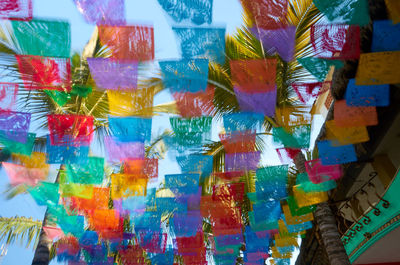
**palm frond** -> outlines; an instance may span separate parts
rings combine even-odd
[[[4,217],[0,217],[0,242],[3,242],[7,244],[12,244],[16,242],[22,244],[26,241],[26,247],[30,246],[35,247],[38,241],[42,225],[42,221],[34,220],[32,218],[20,217],[16,216],[11,218]]]
[[[21,194],[24,194],[28,192],[28,186],[24,185],[11,186],[9,183],[3,192],[3,195],[5,195],[5,198],[8,200],[12,199],[17,196]]]

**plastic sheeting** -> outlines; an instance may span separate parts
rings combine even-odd
[[[102,24],[111,25],[120,25],[125,24],[125,11],[124,0],[74,0],[78,10],[83,16],[88,23],[100,25]]]

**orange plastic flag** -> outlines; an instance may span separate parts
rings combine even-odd
[[[398,63],[400,60],[400,51],[396,51],[394,52],[383,52],[367,53],[361,54],[357,71],[356,78],[356,85],[372,85],[391,84],[395,84],[400,83],[400,64]]]
[[[386,5],[389,13],[389,15],[394,24],[400,23],[400,1],[396,0],[385,0]]]
[[[367,107],[360,107],[348,106],[345,100],[339,100],[334,102],[334,115],[335,125],[339,127],[343,127],[366,126],[370,126],[377,125],[378,123],[377,111],[375,106]]]

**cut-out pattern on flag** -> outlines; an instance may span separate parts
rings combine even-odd
[[[255,142],[256,144],[256,135],[254,131],[249,131],[247,132],[240,132],[225,134],[220,134],[219,136],[226,152],[227,153],[235,153],[252,152],[254,151],[256,147]]]
[[[32,0],[3,0],[0,4],[0,19],[21,20],[28,21],[32,19]]]
[[[116,91],[108,90],[107,92],[110,114],[116,116],[121,116],[123,117],[130,116],[153,117],[153,101],[155,94],[155,88],[145,88],[143,89],[138,89],[132,92],[128,91]]]
[[[400,2],[396,0],[385,0],[390,19],[392,20],[394,24],[400,23]]]
[[[361,143],[369,141],[369,137],[368,132],[366,126],[343,127],[337,126],[335,120],[331,120],[325,122],[327,128],[326,139],[331,140],[334,145],[345,145]]]
[[[16,55],[17,63],[18,61],[19,71],[24,84],[25,89],[30,90],[36,90],[40,89],[51,90],[70,91],[71,87],[71,66],[70,59],[60,58],[55,58],[35,56],[25,55]]]
[[[289,164],[294,161],[294,160],[296,157],[301,151],[301,149],[291,148],[280,148],[276,149],[277,152],[279,157],[282,164]]]
[[[197,117],[195,118],[186,119],[182,118],[170,118],[170,123],[173,130],[175,134],[175,141],[181,146],[193,146],[193,147],[201,145],[205,140],[210,138],[211,129],[212,123],[212,117]]]
[[[244,171],[255,170],[257,169],[261,154],[260,152],[248,152],[244,153],[233,153],[229,154],[229,153],[225,154],[225,167],[226,171]]]
[[[370,20],[369,13],[369,8],[367,0],[334,0],[330,1],[322,0],[313,0],[315,5],[330,21],[343,23],[350,24],[354,24],[364,26],[368,24]]]
[[[209,61],[206,59],[183,59],[178,61],[163,61],[159,62],[163,75],[163,82],[165,87],[170,89],[173,92],[191,92],[193,93],[201,91],[205,92],[207,88],[208,74],[208,67]]]
[[[94,120],[93,116],[75,115],[60,115],[54,114],[52,115],[48,115],[48,124],[50,135],[51,144],[54,145],[79,146],[82,145],[89,146],[93,137],[93,120]]]
[[[12,137],[9,139],[14,139],[16,138],[11,136],[16,133],[19,134],[16,136],[21,136],[25,139],[28,132],[31,120],[31,114],[29,113],[20,112],[6,111],[0,111],[0,130],[4,132],[5,132],[6,135]]]
[[[104,188],[94,187],[93,190],[93,195],[91,198],[87,199],[83,198],[71,197],[71,208],[80,212],[82,212],[86,214],[91,211],[97,209],[101,210],[101,209],[105,210],[108,209],[108,205],[110,197],[110,189],[108,188]]]
[[[213,157],[208,155],[201,155],[191,154],[193,155],[183,156],[177,156],[176,159],[183,173],[198,173],[200,174],[202,179],[203,179],[208,176],[212,173],[213,161]]]
[[[102,24],[111,25],[121,25],[125,24],[125,11],[124,0],[74,0],[78,10],[83,16],[88,23],[100,25]]]
[[[17,96],[18,92],[18,84],[8,83],[1,83],[0,81],[0,110],[6,110],[11,111],[9,110],[14,110]]]
[[[264,51],[270,55],[278,54],[284,61],[289,62],[293,60],[295,45],[295,41],[296,27],[294,26],[283,27],[283,28],[268,30],[261,28],[255,27],[251,28],[251,32],[261,41],[263,45]]]
[[[260,129],[262,124],[264,120],[264,115],[255,113],[243,112],[239,113],[227,114],[223,116],[223,122],[226,132],[245,131],[255,131],[258,129]]]
[[[12,154],[12,161],[24,166],[28,168],[44,168],[48,170],[49,166],[46,162],[46,154],[44,153],[38,152],[34,152],[29,156],[16,154]]]
[[[349,60],[354,59],[358,59],[360,55],[360,27],[340,24],[330,24],[328,25],[312,25],[310,32],[310,36],[313,49],[316,55],[315,56],[319,58],[334,59]]]
[[[350,79],[347,87],[345,97],[347,105],[352,106],[379,106],[381,107],[389,105],[390,97],[390,89],[389,85],[369,85],[357,86],[355,79]]]
[[[28,168],[20,165],[4,162],[2,164],[10,180],[10,184],[14,186],[16,186],[21,184],[25,184],[30,186],[34,186],[40,181],[41,181],[45,180],[48,174],[48,170],[44,168]]]
[[[249,11],[254,23],[253,26],[265,29],[274,29],[281,28],[285,26],[285,19],[287,11],[288,5],[288,0],[241,0],[243,7]]]
[[[121,60],[148,61],[154,59],[154,29],[150,26],[128,25],[130,26],[121,26],[117,27],[107,26],[99,26],[99,38],[102,44],[107,46],[111,51],[112,54],[111,58]]]
[[[336,126],[341,127],[367,126],[372,126],[378,124],[378,119],[376,107],[372,106],[373,107],[360,107],[348,106],[345,100],[339,100],[334,102],[334,118]]]
[[[123,161],[128,159],[143,158],[144,158],[145,149],[144,147],[144,143],[142,142],[121,142],[116,139],[117,138],[110,137],[106,137],[105,140],[105,145],[107,152],[109,161],[113,161],[118,162]]]
[[[173,30],[178,38],[183,59],[184,58],[204,58],[222,65],[225,63],[225,28],[214,28],[208,27],[204,28],[194,27],[173,27]]]
[[[75,183],[92,184],[100,184],[103,182],[104,168],[104,158],[98,157],[88,157],[87,163],[81,164],[66,164],[66,170],[69,182]]]
[[[184,174],[165,175],[165,187],[169,189],[176,195],[194,194],[198,192],[199,186],[199,179],[200,175],[198,174],[191,174],[188,173]]]
[[[400,71],[400,66],[398,63],[400,60],[400,50],[395,52],[383,52],[365,53],[361,54],[357,70],[356,79],[356,85],[370,85],[391,84],[395,84],[400,83],[400,75],[398,74]]]
[[[318,184],[325,181],[332,180],[337,180],[341,178],[342,174],[341,166],[339,165],[322,165],[321,161],[318,159],[315,160],[305,161],[305,166],[308,176],[313,183]]]
[[[281,211],[280,202],[279,200],[269,200],[269,201],[258,203],[252,205],[253,209],[254,217],[256,222],[267,222],[269,223],[278,221],[281,215]]]
[[[43,182],[39,182],[39,184],[29,189],[28,190],[30,194],[34,199],[38,205],[45,206],[53,206],[53,207],[57,205],[59,200],[59,185],[55,183]]]
[[[352,162],[356,162],[357,160],[357,156],[355,152],[355,149],[353,145],[333,146],[331,142],[332,141],[321,141],[316,144],[318,145],[319,157],[321,161],[322,165],[331,165],[342,164]]]
[[[46,144],[47,158],[47,163],[52,164],[63,164],[74,163],[72,164],[81,163],[86,163],[88,157],[89,151],[89,146],[56,146],[51,144],[50,136],[48,136]]]
[[[310,57],[302,57],[304,58],[299,58],[297,59],[300,64],[316,78],[319,82],[323,82],[325,79],[330,70],[331,66],[333,66],[336,68],[340,68],[344,66],[343,62],[338,60],[331,60],[318,58]]]
[[[200,213],[200,211],[189,211],[186,213],[180,213],[174,214],[174,216],[172,220],[175,235],[179,237],[185,236],[186,237],[191,236],[195,236],[198,232],[202,230],[202,217]]]
[[[305,104],[310,105],[312,105],[314,100],[320,95],[322,91],[321,90],[323,86],[323,83],[319,82],[314,82],[316,83],[295,83],[291,84],[291,85],[295,91],[298,96],[300,101]]]
[[[299,126],[294,126],[289,128],[289,130],[285,130],[285,128],[281,127],[279,127],[273,128],[273,138],[274,142],[283,145],[284,147],[295,148],[308,148],[310,144],[311,129],[311,125],[303,125]]]
[[[177,92],[172,95],[174,98],[178,109],[181,116],[186,118],[193,117],[206,116],[210,116],[214,111],[214,105],[213,101],[215,88],[211,86],[208,86],[205,92],[201,92],[191,93],[190,92],[182,93]]]
[[[294,186],[293,187],[293,192],[297,205],[301,208],[309,206],[311,206],[324,202],[328,200],[328,197],[327,192],[311,192],[307,193],[302,190],[301,188],[296,185]]]
[[[152,119],[148,118],[130,117],[123,117],[125,118],[117,117],[109,117],[109,127],[112,135],[122,142],[128,142],[139,141],[141,142],[150,141],[152,124]]]
[[[230,61],[231,72],[232,76],[232,80],[238,89],[242,90],[247,93],[254,92],[264,92],[274,90],[276,87],[276,73],[277,59],[251,59],[249,60],[238,60]]]
[[[71,43],[70,26],[68,22],[49,20],[33,20],[28,22],[22,21],[12,21],[12,28],[21,50],[22,54],[29,55],[70,58]]]
[[[212,16],[213,0],[180,0],[176,1],[170,0],[158,0],[158,2],[168,15],[172,18],[174,22],[178,23],[182,23],[200,25],[206,23],[211,24],[212,20]]]
[[[257,177],[256,186],[256,196],[257,200],[264,201],[270,199],[279,200],[287,197],[287,183],[288,169],[288,165],[278,166],[266,167],[257,169],[256,173]]]
[[[378,20],[373,22],[373,32],[371,52],[397,51],[400,51],[400,25],[394,25],[392,21],[388,20]]]
[[[260,113],[266,116],[272,117],[275,113],[275,109],[277,97],[277,91],[276,86],[272,91],[253,93],[249,93],[243,92],[235,86],[234,89],[236,97],[239,103],[239,105],[242,111],[249,112]]]
[[[63,107],[71,98],[71,94],[69,94],[69,93],[56,90],[44,90],[44,91],[58,106]]]
[[[87,60],[90,70],[92,76],[96,83],[97,87],[101,89],[118,90],[133,90],[137,88],[138,72],[138,61],[124,61],[116,60],[105,58],[87,58]]]
[[[152,158],[145,158],[143,159],[129,159],[125,161],[123,166],[125,175],[126,174],[130,174],[140,176],[145,176],[150,179],[156,179],[158,176],[158,159]]]
[[[146,177],[124,174],[112,174],[111,178],[112,182],[111,189],[111,196],[114,200],[124,198],[135,196],[146,196],[147,185],[148,181]]]

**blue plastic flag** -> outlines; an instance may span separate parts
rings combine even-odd
[[[355,83],[355,79],[350,79],[347,88],[345,96],[346,104],[350,106],[380,106],[380,107],[389,105],[390,97],[390,85],[367,85],[357,86]]]
[[[178,61],[163,61],[159,62],[163,77],[164,86],[169,89],[173,92],[205,92],[207,87],[208,75],[208,67],[209,61],[206,59],[183,59]]]
[[[200,175],[198,174],[191,174],[187,173],[185,174],[181,174],[165,175],[165,184],[166,188],[170,189],[175,195],[179,195],[194,194],[198,192],[199,183],[199,179]]]
[[[47,142],[46,146],[47,154],[47,163],[52,164],[70,164],[68,163],[74,164],[87,163],[88,159],[89,150],[89,146],[59,146],[51,145],[50,139],[51,138],[47,137]]]
[[[199,173],[200,175],[201,180],[200,181],[207,177],[212,173],[213,161],[213,156],[192,154],[194,155],[180,156],[176,157],[176,159],[183,173]]]
[[[331,141],[321,141],[316,144],[318,145],[319,157],[321,159],[321,163],[324,165],[329,165],[342,164],[352,162],[356,162],[357,160],[357,156],[355,150],[354,145],[350,145],[334,146],[332,145]]]
[[[203,27],[173,27],[173,30],[176,34],[179,40],[181,52],[183,58],[199,58],[208,59],[219,64],[225,64],[225,28],[221,28]]]
[[[270,200],[272,201],[260,202],[253,204],[253,209],[254,217],[256,222],[275,222],[279,220],[282,212],[281,209],[279,200]]]
[[[134,142],[136,141],[141,142],[150,141],[151,137],[152,119],[148,118],[130,117],[111,117],[110,115],[109,119],[109,127],[113,136],[115,136],[118,141],[123,142]]]
[[[213,0],[158,0],[160,5],[173,20],[174,22],[179,23],[192,23],[196,25],[200,25],[206,23],[210,24],[212,21],[212,14]]]
[[[378,20],[373,22],[373,28],[372,49],[371,47],[372,52],[395,51],[400,51],[400,24],[395,24],[390,20]]]
[[[235,113],[224,115],[223,118],[224,127],[227,133],[238,131],[249,131],[247,130],[255,131],[258,129],[260,129],[262,124],[264,120],[264,115],[262,114],[251,113],[245,112],[241,112],[239,113]]]

